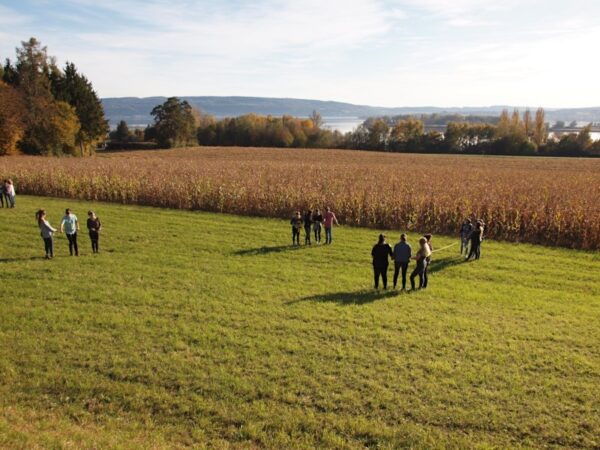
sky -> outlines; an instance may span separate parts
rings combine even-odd
[[[501,105],[559,107],[600,106],[600,0],[361,0],[221,0],[217,1],[171,0],[0,0],[0,57],[15,59],[15,48],[32,35],[42,42],[61,65],[70,60],[91,80],[100,97],[193,96],[197,95],[286,97],[341,101],[379,106],[480,106]]]

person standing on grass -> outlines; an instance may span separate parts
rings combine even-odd
[[[67,208],[64,216],[61,222],[60,228],[60,232],[66,234],[69,244],[69,250],[71,255],[79,256],[78,250],[77,239],[77,232],[80,228],[77,216],[71,212],[70,208]]]
[[[406,279],[408,266],[412,255],[412,250],[410,246],[406,241],[406,234],[402,233],[400,237],[400,241],[394,246],[393,254],[395,267],[394,272],[393,283],[393,287],[396,288],[399,274],[401,270],[402,276],[402,290],[406,290]]]
[[[304,220],[305,240],[305,245],[311,245],[312,222],[312,212],[311,210],[307,210],[304,215],[303,222]]]
[[[320,245],[321,239],[321,232],[323,221],[323,216],[321,213],[320,209],[317,208],[314,213],[312,217],[314,234],[315,238],[316,245]]]
[[[419,241],[420,247],[416,255],[413,259],[417,260],[416,261],[416,267],[411,274],[410,279],[411,285],[411,289],[415,291],[415,278],[419,275],[419,289],[423,287],[424,281],[424,274],[425,268],[427,264],[427,257],[429,257],[431,253],[426,237],[422,237]]]
[[[461,243],[460,254],[466,256],[468,255],[469,239],[470,234],[473,230],[473,225],[470,218],[467,218],[463,223],[460,230],[460,235]]]
[[[6,179],[4,185],[4,194],[6,198],[7,202],[7,206],[8,208],[8,203],[10,203],[10,208],[14,208],[15,207],[16,195],[14,185],[11,179]]]
[[[4,208],[5,201],[4,188],[4,182],[0,182],[0,208]],[[8,199],[6,202],[6,207],[8,207]]]
[[[379,279],[381,276],[383,287],[383,289],[387,289],[387,274],[389,259],[393,257],[393,252],[391,247],[385,240],[385,235],[380,233],[378,243],[374,245],[371,252],[374,274],[374,288],[378,290],[379,284]]]
[[[480,250],[481,242],[483,238],[483,226],[481,222],[477,221],[474,228],[469,237],[470,241],[470,251],[465,260],[470,260],[472,257],[478,260],[480,257]]]
[[[429,248],[430,252],[428,257],[426,259],[426,264],[424,268],[423,275],[423,288],[426,288],[428,284],[428,273],[429,267],[431,263],[431,255],[433,252],[433,247],[431,243],[432,234],[425,234],[423,237],[427,240],[427,244]]]
[[[43,238],[45,250],[45,258],[49,259],[53,258],[53,235],[57,230],[51,226],[47,219],[45,210],[38,210],[36,213],[36,218],[40,231],[41,237]]]
[[[333,224],[340,225],[336,217],[334,212],[327,206],[326,211],[324,218],[324,225],[326,237],[326,244],[332,244],[332,232]]]
[[[93,253],[99,253],[99,233],[101,229],[102,225],[99,219],[93,211],[88,211],[87,227],[89,231],[89,235],[91,240],[92,249]]]
[[[292,227],[292,237],[293,245],[298,245],[299,247],[300,231],[301,227],[302,229],[303,222],[300,211],[297,211],[290,221],[290,223]]]

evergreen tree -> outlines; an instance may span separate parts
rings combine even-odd
[[[78,73],[74,63],[67,63],[63,74],[59,71],[51,73],[52,86],[52,90],[56,99],[66,102],[74,108],[81,126],[76,138],[76,142],[80,149],[81,155],[86,151],[91,154],[93,151],[97,142],[105,137],[109,130],[107,121],[104,116],[104,111],[101,103],[91,84],[86,77]]]

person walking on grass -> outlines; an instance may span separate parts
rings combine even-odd
[[[468,255],[466,258],[467,261],[473,258],[477,260],[480,258],[480,252],[481,242],[483,238],[483,225],[481,221],[477,221],[474,228],[469,237],[470,241],[470,250]]]
[[[387,274],[389,259],[393,257],[393,252],[391,247],[385,240],[385,235],[380,233],[378,243],[374,245],[371,252],[374,274],[374,288],[378,290],[379,284],[379,279],[381,276],[383,287],[383,289],[387,289]]]
[[[7,205],[10,203],[10,208],[15,208],[16,196],[14,185],[12,180],[11,179],[7,179],[4,183],[4,194],[6,199]]]
[[[69,244],[69,250],[71,255],[79,256],[78,250],[77,237],[77,232],[80,228],[77,216],[71,212],[71,211],[68,207],[65,212],[65,215],[62,219],[60,227],[60,232],[66,234]]]
[[[413,259],[417,260],[416,261],[416,267],[411,274],[410,279],[411,284],[411,288],[414,292],[415,288],[415,279],[418,275],[419,279],[419,289],[423,287],[424,281],[424,274],[425,268],[427,264],[427,257],[429,257],[431,253],[426,237],[422,237],[419,241],[420,247],[416,255]]]
[[[320,209],[317,208],[314,213],[312,217],[313,226],[315,241],[317,245],[320,245],[321,239],[321,233],[323,222],[323,216],[321,213]]]
[[[93,211],[88,211],[87,227],[89,231],[89,236],[91,241],[92,249],[93,253],[99,253],[99,233],[101,229],[102,225],[99,219]]]
[[[305,240],[305,245],[311,245],[312,222],[312,212],[311,210],[307,210],[304,215],[303,222],[304,220]]]
[[[49,259],[53,258],[53,234],[58,230],[51,226],[47,219],[45,210],[38,210],[36,213],[36,218],[40,231],[41,237],[43,238],[45,250],[45,258]]]
[[[423,237],[427,240],[427,244],[429,248],[430,252],[429,256],[426,259],[426,264],[424,268],[423,279],[423,288],[426,288],[428,284],[428,271],[431,264],[431,256],[433,252],[433,247],[431,243],[432,234],[425,234]]]
[[[324,218],[324,225],[326,237],[326,244],[332,244],[332,232],[333,224],[339,225],[339,223],[334,212],[327,206],[326,211]]]
[[[468,256],[469,241],[469,237],[473,229],[473,225],[470,218],[467,218],[463,223],[460,230],[460,237],[461,241],[460,254],[464,256]]]
[[[406,282],[408,265],[412,255],[412,250],[410,245],[406,241],[406,234],[402,233],[400,237],[400,241],[394,246],[393,255],[395,269],[394,267],[393,287],[396,288],[399,274],[401,270],[402,278],[402,290],[406,290]]]
[[[292,227],[292,237],[293,245],[300,245],[299,241],[300,237],[300,229],[302,228],[303,222],[300,211],[296,211],[295,215],[294,215],[290,221],[290,223]]]

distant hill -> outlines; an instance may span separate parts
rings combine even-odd
[[[218,117],[237,116],[250,113],[279,116],[286,114],[299,117],[308,117],[314,109],[324,117],[352,117],[365,118],[373,116],[412,114],[448,113],[452,114],[497,116],[505,108],[512,110],[512,106],[499,105],[486,107],[454,107],[446,108],[429,106],[417,107],[381,107],[351,104],[342,102],[284,98],[195,96],[196,97],[180,97],[204,112]],[[113,127],[122,119],[131,125],[143,125],[153,122],[150,113],[153,107],[164,102],[166,97],[124,97],[102,99],[106,116]],[[600,107],[586,108],[546,109],[546,116],[549,121],[562,120],[566,122],[576,121],[585,122],[600,122]],[[526,107],[518,107],[522,112]]]

